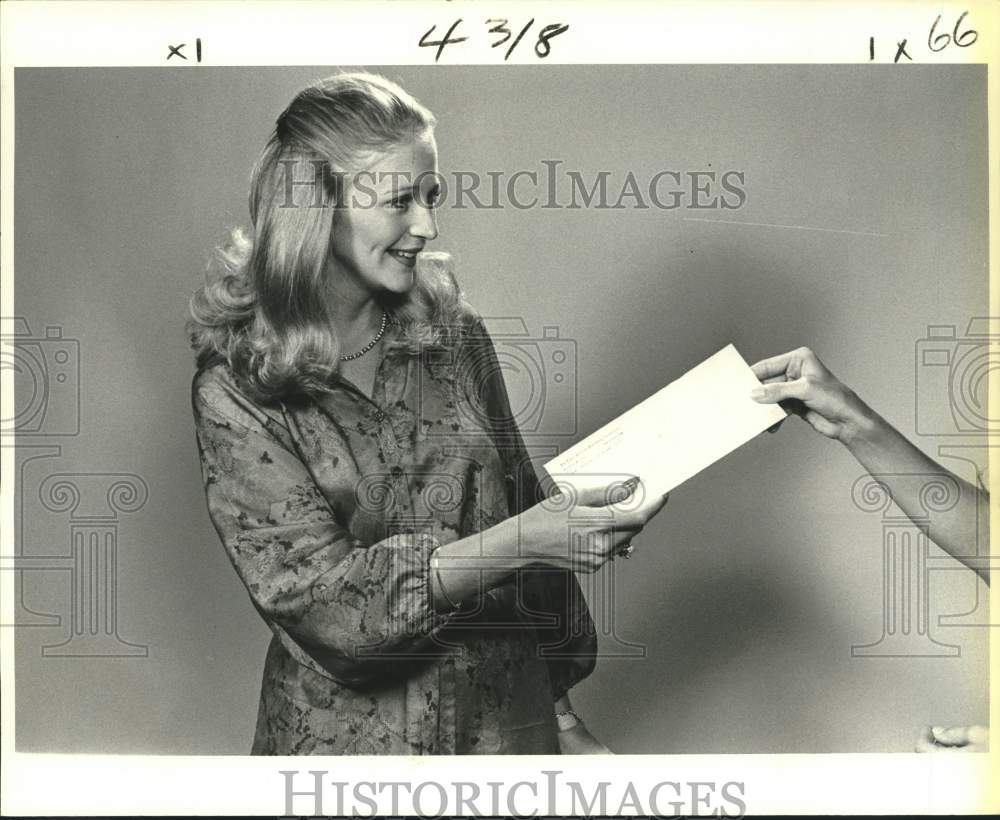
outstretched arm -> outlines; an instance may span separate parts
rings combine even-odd
[[[928,535],[942,549],[971,568],[989,584],[988,557],[977,557],[977,522],[988,522],[989,494],[958,477],[924,453],[834,376],[809,348],[801,348],[755,363],[751,369],[764,384],[750,395],[760,403],[778,403],[801,417],[822,435],[842,442],[863,467],[885,484],[896,504],[910,519],[925,515],[920,498],[930,476],[937,476],[958,486],[959,500],[947,511],[935,513]],[[988,545],[988,531],[979,536]]]

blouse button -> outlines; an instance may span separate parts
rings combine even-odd
[[[377,409],[374,413],[374,416],[377,421],[383,421],[385,418],[385,413],[381,409]]]

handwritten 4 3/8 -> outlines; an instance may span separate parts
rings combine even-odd
[[[514,38],[504,55],[504,60],[507,60],[535,22],[534,18],[530,19],[516,35],[509,29],[507,18],[488,18],[485,22],[485,26],[491,26],[486,33],[498,36],[490,44],[491,48],[498,48]],[[456,33],[463,19],[459,18],[451,26],[441,40],[429,40],[436,28],[436,24],[423,34],[419,41],[420,47],[436,47],[435,60],[437,63],[446,46],[463,42],[469,40],[468,36],[457,36]],[[546,25],[539,29],[534,42],[534,50],[537,57],[543,59],[549,55],[551,49],[550,40],[568,30],[569,24],[554,23]]]

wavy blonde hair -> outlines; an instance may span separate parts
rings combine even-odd
[[[200,367],[217,356],[225,359],[243,389],[257,399],[266,401],[327,392],[338,369],[341,347],[330,318],[324,274],[331,251],[333,221],[343,198],[343,179],[363,155],[404,145],[435,127],[435,116],[401,87],[378,74],[345,72],[320,80],[299,92],[281,115],[251,175],[249,206],[252,228],[235,228],[206,271],[205,284],[192,295],[187,330]],[[387,295],[382,304],[401,324],[401,332],[388,348],[415,353],[429,346],[447,345],[472,311],[457,284],[448,254],[423,252],[417,256],[414,286],[403,296]],[[298,206],[288,207],[288,169],[308,167],[321,182]]]

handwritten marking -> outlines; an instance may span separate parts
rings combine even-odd
[[[438,63],[446,46],[461,43],[469,40],[469,36],[454,36],[463,18],[458,18],[451,26],[442,39],[436,40],[430,39],[436,28],[435,24],[419,38],[418,47],[436,47],[434,61]],[[551,40],[569,29],[569,24],[555,23],[543,26],[537,34],[534,51],[539,60],[547,58],[551,52]],[[484,19],[488,34],[500,35],[499,39],[490,43],[490,47],[494,49],[510,41],[513,35],[507,18],[491,18]],[[503,58],[505,63],[537,20],[532,17],[523,27],[506,50]]]
[[[186,47],[187,43],[182,43],[178,45],[167,44],[169,51],[166,59],[168,60],[175,56],[187,61],[187,57],[182,50]],[[200,37],[196,39],[196,61],[201,64],[202,58],[202,42]]]
[[[937,29],[942,20],[941,13],[936,17],[930,27],[927,38],[927,49],[934,54],[940,52],[951,46],[966,48],[978,41],[978,32],[972,27],[962,30],[963,23],[970,12],[966,10],[959,15],[950,34],[946,32],[938,33]],[[913,59],[907,50],[908,38],[904,38],[896,41],[897,49],[892,63],[898,63],[903,56],[912,63]],[[869,61],[875,61],[875,36],[869,36]]]
[[[532,18],[524,27],[505,54],[505,60],[507,60],[510,56],[518,44],[534,22],[534,18]]]
[[[684,217],[684,221],[691,221],[704,222],[716,224],[729,224],[751,226],[794,229],[862,235],[877,237],[886,237],[890,235],[884,233],[872,232],[797,225],[788,225],[769,223],[748,222],[732,220],[723,220],[689,217]]]

